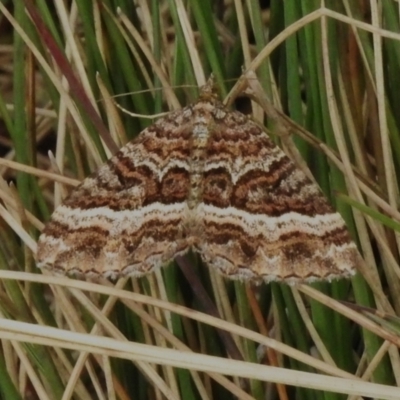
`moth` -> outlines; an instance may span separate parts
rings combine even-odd
[[[56,272],[92,276],[116,277],[128,275],[138,277],[155,270],[191,249],[199,254],[204,262],[229,278],[258,282],[281,281],[291,283],[338,278],[354,274],[360,256],[340,214],[334,211],[318,187],[277,147],[257,124],[240,112],[228,110],[219,100],[210,82],[202,88],[197,102],[158,120],[121,149],[105,164],[80,184],[55,211],[39,238],[37,253],[37,266]]]

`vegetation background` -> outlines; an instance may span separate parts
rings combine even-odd
[[[384,399],[400,399],[399,319],[400,307],[399,229],[400,105],[400,2],[392,0],[297,1],[155,0],[0,1],[0,100],[1,196],[0,215],[0,399],[214,399],[356,399],[365,396]],[[352,280],[292,287],[275,283],[258,287],[226,281],[193,259],[189,270],[172,265],[143,279],[96,283],[41,274],[34,265],[35,240],[52,211],[69,190],[150,123],[154,115],[181,107],[197,99],[199,85],[213,72],[223,100],[232,88],[239,89],[240,77],[249,79],[248,71],[255,71],[262,90],[253,94],[254,103],[242,97],[234,105],[272,129],[277,126],[287,129],[323,191],[343,216],[366,262]],[[282,114],[266,116],[260,104],[266,95]],[[115,103],[137,115],[122,113]]]

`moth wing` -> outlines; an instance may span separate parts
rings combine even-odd
[[[83,181],[55,211],[39,238],[36,258],[38,266],[63,273],[76,273],[80,275],[93,275],[114,276],[125,275],[140,276],[172,260],[176,255],[186,252],[190,246],[190,233],[186,232],[187,200],[189,185],[189,172],[187,163],[191,150],[191,123],[185,112],[179,111],[170,114],[143,131],[138,137],[126,145],[94,174]]]
[[[342,217],[333,210],[320,190],[267,136],[260,127],[241,113],[225,110],[216,114],[206,151],[206,162],[202,188],[203,198],[198,207],[202,236],[197,249],[205,262],[230,278],[243,280],[296,282],[336,278],[353,274],[360,255],[350,237]]]

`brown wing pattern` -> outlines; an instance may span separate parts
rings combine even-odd
[[[329,279],[353,274],[360,256],[355,245],[351,240],[343,220],[339,214],[333,210],[321,192],[266,135],[256,124],[240,113],[228,111],[219,104],[214,113],[214,120],[211,126],[205,157],[207,161],[205,168],[202,190],[202,201],[198,207],[202,235],[198,250],[207,264],[216,268],[226,276],[236,279],[251,279],[255,281],[266,281],[281,280],[289,282]]]
[[[190,238],[184,224],[184,220],[187,213],[187,199],[190,185],[188,161],[191,151],[191,110],[188,108],[171,114],[145,130],[134,140],[125,146],[93,175],[85,179],[55,211],[39,239],[37,255],[38,266],[64,273],[72,273],[111,276],[126,274],[137,276],[150,271],[168,262],[177,255],[187,251],[190,246]]]
[[[191,248],[200,253],[205,262],[229,278],[259,281],[279,281],[295,282],[329,279],[353,274],[360,257],[340,215],[332,209],[320,191],[266,135],[256,124],[240,113],[227,110],[217,99],[209,85],[204,87],[198,102],[158,121],[125,146],[93,175],[83,181],[54,213],[39,240],[37,255],[38,266],[61,272],[110,276],[127,275],[139,276],[164,264]]]

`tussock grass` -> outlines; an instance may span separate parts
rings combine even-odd
[[[397,399],[400,379],[399,334],[400,291],[398,186],[400,162],[398,90],[400,55],[399,7],[397,1],[318,1],[272,0],[269,8],[261,9],[258,2],[166,1],[135,2],[82,0],[65,9],[65,2],[0,2],[4,33],[1,48],[2,63],[0,100],[2,157],[0,255],[0,394],[6,399],[176,399],[249,398],[264,399],[355,399],[364,396],[385,399]],[[35,241],[46,220],[69,190],[151,122],[147,117],[182,107],[196,99],[199,88],[213,72],[222,97],[228,101],[241,94],[243,79],[258,79],[260,91],[252,93],[253,102],[236,103],[273,132],[281,120],[325,194],[342,214],[366,261],[352,280],[291,287],[275,283],[258,287],[226,281],[192,258],[189,271],[190,285],[175,264],[142,279],[95,283],[41,274],[34,265]],[[259,103],[264,95],[274,104],[278,119],[267,116]],[[197,293],[203,286],[212,303],[202,303]],[[284,135],[275,135],[276,140],[292,146]],[[124,114],[114,103],[140,116]]]

